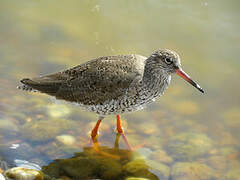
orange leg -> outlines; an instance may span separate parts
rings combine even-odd
[[[96,137],[98,133],[98,129],[100,125],[100,124],[104,117],[100,116],[96,124],[91,133],[91,137],[94,138]]]
[[[124,141],[129,149],[131,150],[131,148],[130,144],[129,144],[127,139],[124,133],[121,123],[120,115],[118,113],[117,116],[117,129],[118,133],[122,135]]]
[[[121,123],[120,115],[118,113],[117,116],[117,129],[118,133],[122,134],[123,132],[122,126]]]

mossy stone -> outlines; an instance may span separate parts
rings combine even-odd
[[[145,161],[142,159],[137,159],[132,161],[131,161],[124,165],[123,168],[123,169],[126,173],[127,174],[137,177],[140,177],[154,179],[158,179],[157,176],[154,175],[148,170],[152,168],[151,167],[147,165]]]
[[[145,178],[153,180],[158,180],[158,177],[151,172],[152,169],[146,163],[144,159],[133,153],[127,150],[122,150],[114,148],[110,148],[103,146],[99,147],[100,151],[96,151],[96,149],[88,147],[84,148],[82,153],[75,153],[74,157],[67,159],[62,159],[56,160],[51,163],[47,166],[43,166],[42,170],[45,174],[46,179],[53,178],[59,178],[63,176],[70,177],[73,179],[94,179],[117,180],[121,180],[126,178],[137,177]]]
[[[102,178],[107,180],[116,179],[119,177],[122,171],[121,165],[117,160],[106,157],[96,156],[96,153],[91,156],[86,152],[84,153],[79,153],[76,157],[67,159],[63,159],[55,161],[47,166],[43,166],[43,172],[52,177],[56,177],[65,176],[72,177],[75,179],[87,179],[91,177],[92,178]]]

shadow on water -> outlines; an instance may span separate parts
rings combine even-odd
[[[156,175],[151,172],[152,168],[148,165],[142,156],[135,151],[131,151],[126,149],[119,149],[119,142],[120,134],[117,134],[115,140],[114,147],[100,146],[96,137],[93,141],[93,147],[84,147],[82,152],[77,152],[73,157],[65,159],[57,159],[52,162],[48,165],[42,167],[42,171],[45,175],[44,179],[49,180],[54,178],[67,177],[74,179],[113,179],[117,180],[126,179],[132,179],[132,177],[139,177],[154,180],[160,179]]]

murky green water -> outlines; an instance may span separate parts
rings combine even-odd
[[[0,5],[0,138],[0,161],[6,161],[9,167],[16,167],[16,159],[29,161],[26,165],[32,163],[44,166],[43,170],[48,178],[66,176],[72,179],[124,179],[132,177],[141,177],[150,179],[177,180],[185,179],[202,180],[215,179],[238,180],[240,176],[240,93],[239,72],[240,64],[239,57],[240,3],[236,0],[225,1],[221,0],[201,1],[154,0],[142,1],[137,0],[107,1],[97,0],[67,1],[1,0]],[[58,71],[84,62],[92,58],[105,55],[137,53],[146,56],[150,55],[152,51],[159,48],[168,48],[176,51],[181,55],[183,69],[207,91],[204,95],[200,93],[177,76],[172,77],[171,85],[162,98],[143,111],[123,115],[126,135],[131,145],[135,148],[132,153],[128,151],[122,139],[118,142],[120,149],[114,148],[115,134],[115,117],[110,116],[103,121],[100,128],[99,144],[101,153],[93,149],[89,134],[97,119],[95,114],[84,111],[73,105],[55,100],[46,95],[23,92],[16,89],[20,79]]]

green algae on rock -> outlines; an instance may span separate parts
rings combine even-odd
[[[125,174],[129,174],[133,176],[140,177],[149,178],[154,180],[155,179],[157,180],[158,179],[156,175],[152,174],[152,172],[148,171],[152,168],[150,166],[146,164],[146,162],[142,159],[138,159],[131,161],[124,165],[123,168],[123,170],[127,173]]]
[[[98,148],[101,151],[96,151],[96,149],[88,147],[84,148],[83,152],[77,153],[76,152],[74,157],[67,159],[62,159],[56,160],[51,163],[47,166],[43,166],[42,170],[45,174],[46,180],[54,178],[58,178],[62,176],[66,176],[75,179],[89,179],[93,178],[110,180],[114,179],[117,180],[121,180],[127,178],[134,177],[138,177],[145,178],[153,180],[158,180],[157,176],[150,172],[150,167],[146,163],[143,158],[137,158],[134,160],[138,153],[134,153],[130,151],[126,150],[122,150],[115,147],[111,148],[102,146]]]
[[[73,177],[75,179],[88,179],[89,177],[93,178],[97,178],[112,179],[117,178],[121,172],[120,164],[116,161],[107,159],[101,158],[97,160],[93,158],[90,156],[84,156],[81,152],[80,156],[76,156],[72,158],[68,159],[63,159],[55,161],[47,166],[43,166],[43,172],[47,175],[52,178],[53,177],[57,178],[63,176]]]
[[[201,156],[208,153],[211,148],[213,147],[213,143],[212,141],[207,135],[199,133],[182,133],[176,135],[171,138],[167,148],[169,150],[170,154],[174,159],[179,160],[191,160],[193,159]]]
[[[171,176],[171,180],[210,180],[215,179],[215,174],[213,170],[211,168],[204,164],[195,162],[179,162],[173,165],[175,166],[172,167]]]
[[[4,175],[9,178],[16,180],[43,180],[43,176],[42,172],[36,170],[23,168],[24,167],[17,167],[10,169],[5,172]]]

